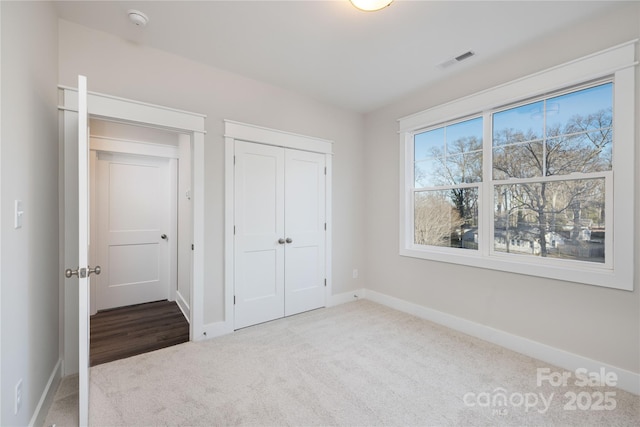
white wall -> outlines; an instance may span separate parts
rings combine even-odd
[[[365,118],[366,237],[366,252],[367,288],[388,295],[564,350],[636,373],[640,373],[640,283],[636,270],[635,291],[630,292],[416,259],[398,256],[399,199],[398,118],[447,102],[632,39],[640,37],[640,3],[625,3],[609,14],[597,16],[592,20],[548,36],[501,58],[483,63],[408,96],[391,105],[369,114]],[[636,242],[640,242],[640,224],[636,224]],[[636,185],[636,202],[640,201],[640,186]],[[640,248],[636,244],[636,258]],[[636,92],[636,105],[640,96]]]
[[[58,181],[57,44],[57,18],[51,3],[3,1],[1,20],[2,87],[1,172],[1,281],[1,326],[2,348],[0,373],[2,400],[0,426],[26,425],[32,422],[41,423],[43,419],[35,419],[34,415],[60,360],[59,347],[59,280],[60,274],[58,260]],[[24,223],[22,229],[13,229],[14,202],[17,198],[24,203]],[[23,380],[22,409],[14,416],[14,388],[19,379]]]
[[[133,44],[118,38],[61,20],[59,24],[59,75],[61,84],[75,87],[77,73],[88,76],[89,90],[194,112],[206,114],[205,159],[205,240],[207,244],[205,255],[204,323],[208,324],[224,320],[223,268],[224,170],[224,158],[223,119],[229,119],[326,139],[334,140],[333,239],[333,293],[339,293],[362,287],[363,277],[352,279],[352,269],[364,265],[362,241],[364,237],[363,218],[363,123],[361,115],[325,105],[306,97],[188,60],[165,52]]]

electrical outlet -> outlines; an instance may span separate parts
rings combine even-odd
[[[22,402],[22,379],[20,379],[17,383],[15,387],[14,411],[14,414],[17,415],[20,410]]]
[[[353,269],[352,275],[353,279],[357,279],[359,275],[358,269]]]

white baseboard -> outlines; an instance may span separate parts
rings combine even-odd
[[[59,359],[54,368],[44,389],[40,399],[31,419],[29,423],[29,427],[36,426],[42,426],[44,423],[50,407],[62,377],[62,369],[63,363],[62,359]]]
[[[599,372],[602,368],[607,372],[615,372],[617,376],[617,388],[640,396],[640,374],[629,371],[575,354],[541,343],[496,329],[465,319],[396,298],[371,290],[365,290],[362,296],[367,299],[386,306],[433,322],[498,345],[519,353],[529,356],[562,368],[575,372],[576,369],[583,368],[590,372]]]
[[[233,327],[232,322],[221,321],[203,325],[203,334],[198,338],[193,341],[201,341],[213,338],[220,336],[226,335],[233,332]]]
[[[327,307],[329,307],[354,301],[359,299],[363,299],[366,291],[362,288],[351,291],[332,295],[330,299],[327,304]]]
[[[177,292],[176,290],[176,296],[175,300],[178,306],[188,321],[190,320],[190,309],[189,305],[185,299],[178,290]]]
[[[220,321],[203,325],[203,335],[193,340],[194,341],[200,341],[209,339],[228,334],[234,331],[232,322]],[[327,307],[354,301],[358,299],[362,299],[365,292],[363,288],[335,295],[333,295],[327,303]],[[177,294],[177,300],[181,297]]]

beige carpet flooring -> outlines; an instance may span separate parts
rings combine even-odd
[[[221,426],[234,425],[349,426],[450,425],[473,426],[515,425],[640,426],[640,397],[611,387],[576,387],[571,380],[567,386],[537,385],[537,368],[546,368],[562,374],[564,370],[429,322],[367,301],[358,301],[331,308],[318,310],[256,326],[200,343],[187,343],[91,368],[91,388],[90,423],[96,426]],[[44,425],[70,425],[76,419],[69,412],[71,396],[67,390],[66,397],[57,396]],[[606,392],[610,393],[606,402],[595,403]],[[580,399],[572,406],[572,393]]]

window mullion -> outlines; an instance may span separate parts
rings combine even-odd
[[[542,122],[543,120],[542,127],[543,125],[542,133],[543,137],[542,138],[542,176],[547,176],[547,99],[543,99]]]
[[[479,190],[480,194],[479,219],[480,226],[479,239],[479,249],[482,256],[489,256],[491,247],[491,243],[493,240],[493,221],[494,209],[490,209],[493,204],[493,187],[492,182],[493,176],[492,156],[493,138],[492,115],[490,111],[483,112],[483,179]]]

